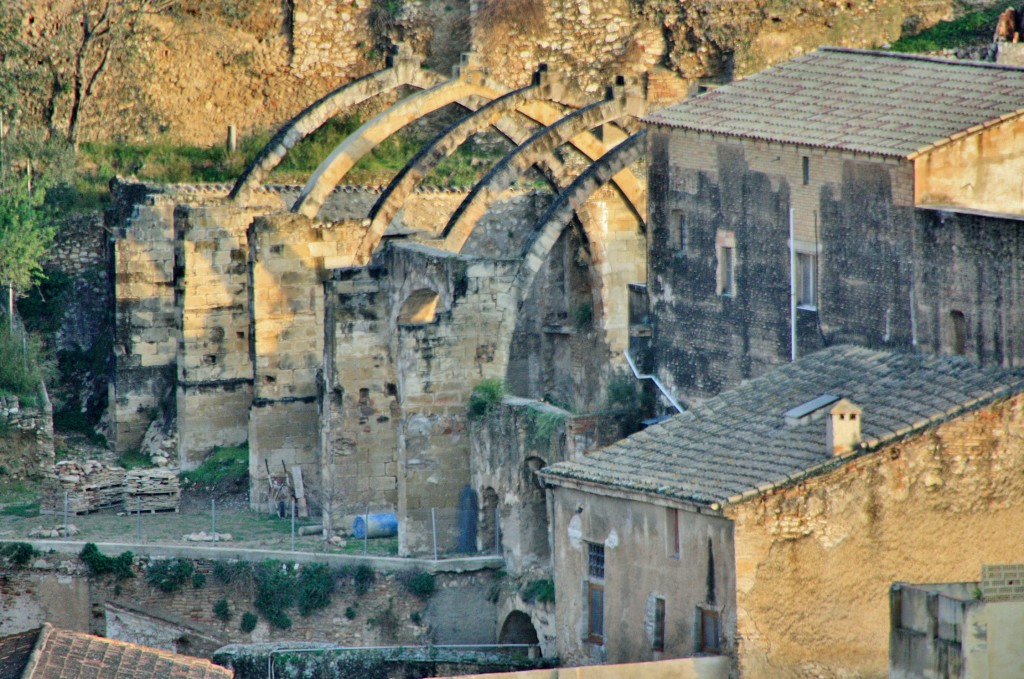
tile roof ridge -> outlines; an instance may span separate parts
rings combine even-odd
[[[841,53],[893,58],[897,59],[929,62],[955,66],[961,66],[971,68],[983,68],[1014,71],[1024,71],[1024,66],[1019,66],[989,62],[934,56],[933,55],[898,52],[887,50],[870,50],[837,46],[826,46],[819,46],[816,51]],[[813,55],[812,51],[802,56]]]
[[[38,666],[44,649],[54,628],[52,624],[45,621],[39,630],[39,634],[22,675],[22,679],[30,679]]]

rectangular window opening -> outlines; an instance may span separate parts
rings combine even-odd
[[[604,644],[604,591],[605,557],[604,546],[600,544],[587,543],[587,571],[588,575],[587,590],[587,640],[592,643]]]
[[[810,181],[810,171],[809,156],[802,156],[802,182],[804,186],[809,185]]]
[[[688,247],[689,237],[687,220],[685,214],[680,214],[678,220],[678,249],[680,253],[684,255],[688,254]]]
[[[680,559],[681,555],[680,516],[679,509],[670,508],[666,510],[668,514],[669,552],[670,558],[676,559]]]
[[[731,297],[735,295],[735,247],[720,246],[719,251],[719,263],[718,279],[719,295],[724,296]]]
[[[701,607],[698,609],[700,630],[698,635],[699,645],[699,651],[703,653],[715,654],[719,653],[721,649],[720,638],[720,615],[717,611]]]
[[[816,309],[817,265],[817,258],[815,254],[797,252],[796,257],[796,293],[798,306],[805,309]]]
[[[652,645],[652,650],[656,652],[664,652],[665,648],[665,600],[661,598],[655,598],[654,619],[654,625]]]

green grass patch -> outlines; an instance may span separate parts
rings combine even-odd
[[[997,4],[990,7],[969,12],[950,21],[941,22],[912,36],[903,36],[889,46],[892,51],[908,53],[930,52],[984,44],[991,42],[998,16],[1005,9],[1005,5]]]
[[[247,443],[241,446],[233,447],[216,447],[210,456],[206,458],[198,468],[181,474],[182,485],[186,488],[199,487],[205,488],[220,487],[228,484],[233,485],[248,482],[249,452]]]
[[[39,492],[37,486],[24,480],[17,480],[0,483],[0,503],[9,504],[27,504],[34,503],[38,504],[39,500]]]
[[[120,455],[117,461],[118,465],[128,470],[152,467],[152,461],[138,450],[125,451]]]
[[[23,337],[11,332],[8,323],[0,321],[0,394],[18,395],[24,405],[35,405],[40,383],[52,376],[52,365],[46,361],[41,342],[37,336],[29,334]]]
[[[27,518],[40,516],[40,502],[36,500],[34,501],[11,504],[0,508],[0,515],[7,516],[13,516]]]

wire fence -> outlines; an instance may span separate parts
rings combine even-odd
[[[174,511],[157,511],[146,509],[141,498],[126,500],[118,505],[86,513],[76,513],[72,496],[67,491],[49,516],[4,517],[10,520],[6,537],[21,536],[145,545],[161,544],[256,548],[303,552],[320,552],[375,556],[405,556],[438,560],[449,558],[502,554],[500,513],[497,508],[482,511],[447,507],[412,510],[401,516],[387,508],[366,507],[360,514],[350,515],[343,525],[334,525],[331,535],[325,535],[322,516],[314,510],[302,518],[295,503],[288,503],[282,512],[255,511],[241,501],[223,502],[216,499],[186,502]]]

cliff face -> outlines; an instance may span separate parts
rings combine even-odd
[[[904,26],[925,27],[951,14],[952,0],[635,0],[348,0],[182,0],[161,11],[140,14],[134,36],[116,46],[82,111],[81,139],[145,139],[162,134],[171,139],[203,144],[221,142],[230,123],[238,126],[240,134],[275,127],[332,88],[380,68],[387,45],[404,40],[434,69],[447,73],[462,51],[475,49],[496,78],[511,85],[524,84],[539,63],[546,63],[583,89],[595,93],[617,74],[638,75],[656,70],[661,79],[677,80],[677,93],[701,79],[714,81],[747,74],[825,44],[869,48],[897,38]],[[67,77],[73,47],[81,32],[78,4],[64,0],[25,0],[18,17],[22,38],[52,69],[43,69],[34,87],[25,91],[21,103],[24,118],[64,124],[73,104],[70,89],[53,88],[53,71]],[[158,0],[121,0],[155,7]]]

